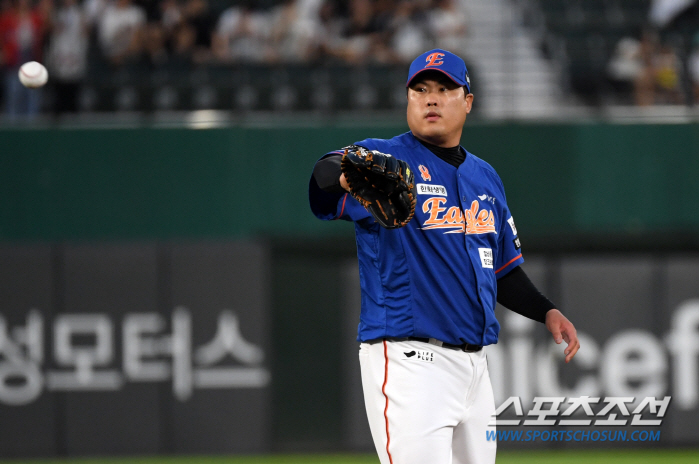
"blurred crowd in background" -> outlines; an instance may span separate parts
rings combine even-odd
[[[661,40],[656,32],[649,28],[640,38],[626,37],[617,42],[613,55],[609,61],[607,71],[611,82],[618,90],[631,93],[635,104],[639,106],[647,106],[659,104],[670,105],[679,105],[687,103],[682,81],[685,74],[689,76],[694,103],[699,105],[699,32],[692,38],[693,46],[686,60],[682,60],[676,49],[670,44]]]
[[[403,66],[425,50],[438,46],[469,57],[471,28],[489,19],[471,15],[464,0],[22,0],[0,0],[0,65],[3,81],[0,93],[6,115],[31,114],[50,109],[57,113],[79,111],[78,96],[87,75],[100,70],[111,74],[128,67],[137,67],[142,73],[161,69],[169,73],[187,73],[200,66],[219,65],[365,65]],[[699,11],[695,0],[502,0],[514,8],[524,4],[535,7],[558,38],[577,57],[560,59],[568,68],[572,91],[593,105],[617,99],[620,104],[650,105],[667,104],[699,104],[699,20],[688,23],[696,35],[689,46],[680,46],[659,32],[689,8]],[[51,109],[40,101],[41,92],[24,89],[16,78],[20,64],[33,60],[45,63],[50,73]],[[609,28],[621,25],[624,15],[631,17],[634,9],[644,24],[626,23],[631,33],[615,36]]]
[[[432,46],[462,51],[467,31],[466,16],[457,10],[456,0],[346,0],[219,1],[213,4],[206,0],[83,0],[0,0],[0,62],[4,73],[7,112],[27,111],[36,112],[39,104],[30,92],[23,91],[17,79],[17,69],[22,63],[33,60],[46,63],[57,92],[56,108],[58,112],[75,110],[76,92],[88,69],[88,60],[99,61],[112,68],[139,63],[155,68],[165,65],[180,65],[183,70],[199,63],[261,63],[338,62],[354,64],[363,63],[405,63]]]
[[[581,100],[591,106],[635,105],[644,107],[654,105],[695,105],[699,103],[699,2],[695,0],[536,0],[545,19],[545,29],[559,49],[558,58],[567,70],[568,83]]]

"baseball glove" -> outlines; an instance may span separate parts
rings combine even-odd
[[[416,203],[416,190],[413,173],[406,162],[398,159],[389,154],[384,154],[377,151],[370,151],[363,147],[353,145],[345,148],[341,163],[341,169],[350,188],[351,195],[365,207],[382,227],[389,229],[399,228],[408,224],[413,217]]]

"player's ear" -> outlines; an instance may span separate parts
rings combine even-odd
[[[465,95],[466,113],[468,114],[471,112],[474,95],[471,93],[469,93]]]

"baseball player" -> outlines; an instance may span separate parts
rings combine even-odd
[[[459,146],[462,129],[474,99],[465,62],[449,51],[435,49],[418,56],[410,66],[407,81],[407,120],[410,131],[388,140],[364,139],[346,148],[326,154],[315,165],[308,189],[312,212],[322,220],[344,219],[355,222],[361,289],[361,311],[358,336],[362,380],[365,404],[373,439],[382,464],[494,464],[497,442],[485,440],[495,407],[484,347],[498,341],[499,325],[494,313],[496,300],[513,311],[546,324],[556,343],[566,342],[565,359],[568,363],[580,347],[574,326],[530,281],[520,266],[523,262],[520,240],[506,200],[503,183],[492,166]],[[353,191],[344,170],[350,156],[354,160],[379,159],[388,166],[392,157],[410,166],[400,176],[415,177],[413,209],[405,227],[388,227],[375,209],[363,206],[365,199]]]

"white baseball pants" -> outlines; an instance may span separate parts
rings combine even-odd
[[[496,442],[486,440],[486,430],[495,430],[495,426],[488,426],[495,410],[494,399],[487,366],[485,349],[472,353],[417,341],[387,341],[361,344],[359,354],[366,410],[373,439],[381,464],[495,464]]]

